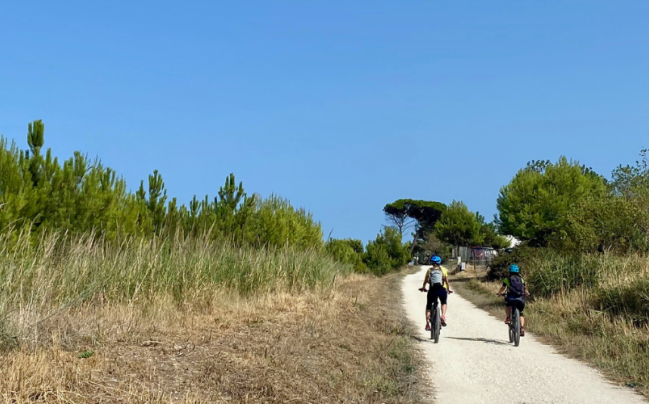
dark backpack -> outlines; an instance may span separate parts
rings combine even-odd
[[[515,276],[510,276],[509,281],[508,295],[515,298],[519,298],[524,296],[524,286],[522,278],[519,276],[513,275]]]

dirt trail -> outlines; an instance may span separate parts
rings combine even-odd
[[[431,383],[435,391],[435,403],[443,404],[450,403],[499,403],[586,403],[591,404],[618,403],[647,403],[643,398],[630,390],[614,386],[608,382],[594,369],[578,361],[561,356],[551,347],[542,344],[529,334],[522,338],[520,347],[516,348],[508,343],[507,327],[503,323],[456,294],[449,296],[448,327],[443,328],[439,345],[431,342],[429,332],[424,331],[424,320],[425,294],[417,290],[422,284],[426,266],[420,272],[406,277],[402,285],[406,311],[409,319],[420,328],[421,347],[431,365]]]

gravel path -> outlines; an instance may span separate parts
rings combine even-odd
[[[435,403],[443,404],[508,403],[586,403],[591,404],[618,403],[647,403],[642,397],[627,389],[616,387],[609,383],[594,369],[578,361],[561,356],[552,348],[539,342],[529,334],[522,338],[518,349],[509,343],[506,325],[456,294],[450,296],[447,317],[448,327],[443,328],[439,344],[434,344],[430,339],[430,333],[424,330],[425,321],[424,314],[426,295],[417,290],[422,284],[426,266],[420,272],[406,277],[402,285],[406,311],[409,319],[420,328],[421,347],[432,366],[431,383],[435,391]]]

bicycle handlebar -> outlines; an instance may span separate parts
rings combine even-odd
[[[429,291],[425,288],[419,288],[418,290],[421,292],[426,292]],[[448,291],[448,294],[452,294],[455,292],[453,291]]]

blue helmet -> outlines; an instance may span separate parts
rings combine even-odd
[[[520,273],[520,270],[518,266],[514,264],[509,266],[509,271],[512,273]]]
[[[442,263],[442,259],[439,256],[435,255],[431,258],[431,263],[436,264],[438,265]]]

